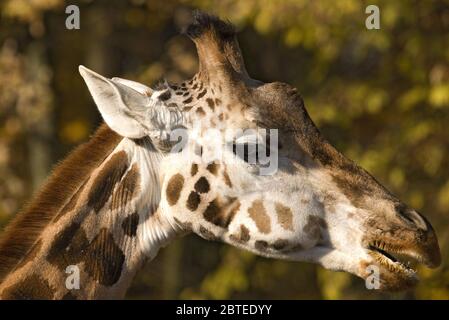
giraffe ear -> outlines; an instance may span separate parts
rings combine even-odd
[[[149,87],[145,85],[138,82],[121,78],[117,77],[113,77],[111,80],[114,82],[122,84],[131,88],[146,96],[151,96],[153,92],[153,90]]]
[[[145,107],[148,103],[148,94],[151,94],[151,89],[139,83],[127,80],[116,78],[111,80],[83,66],[79,66],[79,71],[85,82],[103,118],[110,128],[122,136],[130,138],[140,138],[148,134],[141,122],[145,117]]]

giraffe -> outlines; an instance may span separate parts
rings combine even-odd
[[[370,274],[368,267],[374,265],[379,268],[379,289],[400,290],[414,286],[418,280],[417,272],[401,261],[412,259],[431,267],[437,267],[441,261],[437,237],[431,225],[422,215],[399,200],[368,173],[335,149],[321,134],[308,115],[301,97],[294,87],[280,82],[265,83],[250,78],[246,70],[233,25],[211,15],[197,12],[185,32],[196,45],[199,61],[199,70],[194,77],[179,84],[164,83],[153,89],[137,82],[119,78],[109,79],[81,65],[79,70],[105,122],[87,142],[76,149],[57,167],[34,198],[7,227],[0,240],[0,298],[5,299],[114,299],[123,297],[137,271],[176,237],[192,232],[207,240],[220,241],[265,257],[315,263],[331,270],[348,272],[365,280]],[[263,175],[264,163],[248,161],[251,145],[277,158],[275,170]],[[220,134],[230,129],[251,129],[250,133],[224,139],[224,144],[209,140],[211,127]],[[79,288],[67,288],[67,269],[74,266],[79,270]],[[220,147],[233,162],[217,158],[205,159],[203,155]],[[258,134],[267,129],[276,129],[277,136]]]

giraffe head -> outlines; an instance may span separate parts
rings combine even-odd
[[[380,288],[393,290],[410,287],[417,282],[416,272],[401,261],[412,259],[431,267],[440,265],[440,251],[435,233],[428,221],[420,214],[395,197],[368,173],[340,153],[324,139],[308,115],[301,97],[294,87],[281,82],[265,83],[249,78],[232,26],[214,17],[198,13],[186,32],[196,45],[199,59],[199,71],[192,79],[176,85],[167,83],[156,89],[132,81],[116,78],[108,79],[81,66],[80,71],[106,123],[119,134],[130,139],[150,137],[155,148],[150,151],[159,154],[158,176],[160,189],[156,200],[159,214],[175,232],[194,232],[206,239],[222,241],[267,257],[318,263],[328,269],[346,271],[366,279],[377,267]],[[144,247],[146,239],[157,236],[158,232],[148,232],[141,240]]]

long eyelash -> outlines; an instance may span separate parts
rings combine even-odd
[[[243,160],[246,162],[248,162],[249,154],[249,147],[248,143],[244,143],[244,149]],[[269,144],[265,144],[265,156],[268,156],[268,158],[271,154],[270,146]],[[237,156],[237,145],[234,141],[232,145],[232,150],[235,156],[236,154]],[[259,160],[258,155],[259,157],[259,148],[260,144],[257,144],[256,147],[256,162],[260,161]]]

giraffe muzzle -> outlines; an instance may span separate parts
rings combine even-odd
[[[365,247],[374,264],[378,266],[380,270],[381,289],[390,291],[403,290],[412,287],[418,283],[419,279],[416,268],[419,264],[423,264],[430,268],[437,268],[441,263],[441,255],[436,235],[430,224],[426,223],[426,229],[419,229],[415,230],[405,229],[394,229],[382,233],[372,240],[365,240]]]

